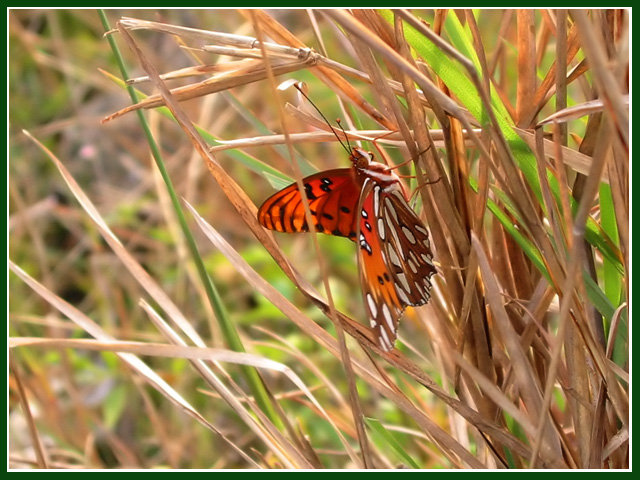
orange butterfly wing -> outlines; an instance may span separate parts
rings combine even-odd
[[[320,172],[304,178],[303,182],[311,213],[315,220],[315,228],[317,232],[345,237],[355,241],[356,235],[355,214],[360,194],[360,189],[353,180],[351,168],[343,168]],[[304,211],[302,197],[297,182],[272,195],[264,202],[258,212],[258,220],[265,228],[286,233],[308,232],[309,228]]]
[[[377,335],[379,346],[386,351],[392,350],[396,338],[399,320],[406,307],[423,305],[429,300],[431,287],[430,278],[436,271],[432,261],[428,233],[421,220],[410,207],[397,177],[371,160],[373,155],[355,148],[351,158],[355,167],[324,171],[304,178],[303,182],[316,232],[346,237],[359,243],[358,265],[365,306],[369,315],[371,327]],[[296,182],[273,195],[263,203],[258,212],[258,220],[265,228],[287,233],[308,232],[309,228],[304,211],[301,192]]]
[[[358,262],[365,306],[368,311],[371,327],[377,335],[380,347],[386,351],[391,350],[395,341],[400,317],[407,306],[419,306],[428,302],[431,287],[430,278],[436,271],[433,265],[427,232],[419,218],[407,203],[401,188],[387,187],[387,191],[383,191],[382,187],[368,178],[364,184],[359,207],[360,216],[358,232],[359,247]]]
[[[358,264],[365,307],[369,314],[371,328],[375,331],[379,344],[383,350],[388,351],[392,349],[397,333],[398,324],[404,308],[396,290],[392,276],[387,264],[378,233],[377,221],[374,215],[374,195],[371,191],[375,188],[371,179],[367,179],[364,184],[360,203],[359,214],[358,241],[359,245],[358,256]]]

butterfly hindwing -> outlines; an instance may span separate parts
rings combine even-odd
[[[391,184],[384,188],[369,179],[365,182],[360,203],[359,246],[358,259],[365,306],[370,318],[371,327],[377,334],[379,345],[386,351],[391,350],[396,337],[399,319],[407,306],[419,306],[428,302],[431,287],[430,278],[435,272],[429,243],[428,234],[421,221],[409,206],[399,185]]]
[[[380,195],[379,235],[381,236],[383,250],[387,258],[399,296],[406,305],[417,306],[426,304],[430,297],[431,284],[430,278],[436,271],[433,264],[428,233],[420,219],[406,201],[404,194],[400,187]]]
[[[357,207],[360,191],[352,177],[351,169],[345,168],[320,172],[304,178],[303,182],[311,213],[315,220],[314,226],[317,232],[346,237],[355,240],[354,211]],[[309,231],[309,226],[307,222],[302,201],[302,195],[295,182],[267,199],[260,208],[258,214],[258,220],[265,227],[272,230],[288,233],[305,232]]]
[[[358,211],[359,217],[358,240],[358,263],[365,308],[369,316],[371,327],[375,332],[382,349],[386,351],[391,350],[396,337],[399,319],[404,309],[403,303],[398,294],[393,276],[383,252],[382,241],[378,232],[378,223],[376,219],[375,212],[379,205],[375,201],[374,189],[381,188],[368,178],[364,184]]]

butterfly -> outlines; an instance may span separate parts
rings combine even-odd
[[[394,347],[400,317],[407,306],[418,306],[426,304],[430,298],[431,276],[436,272],[427,229],[410,206],[400,179],[391,168],[374,160],[373,154],[353,146],[350,155],[352,167],[323,171],[304,178],[303,184],[316,232],[349,238],[358,244],[358,268],[364,303],[378,344],[383,351],[389,351]],[[258,210],[258,219],[261,225],[268,229],[287,233],[308,232],[309,228],[304,211],[301,192],[295,183],[269,197]]]

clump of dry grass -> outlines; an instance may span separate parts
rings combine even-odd
[[[183,137],[156,116],[147,132],[157,167],[153,171],[166,231],[175,247],[169,257],[181,262],[178,288],[171,284],[160,246],[146,229],[139,232],[150,244],[115,231],[59,156],[45,149],[87,218],[87,238],[100,234],[116,261],[132,275],[118,292],[135,301],[160,333],[149,334],[140,322],[121,324],[132,316],[122,301],[113,304],[94,293],[110,318],[121,316],[116,328],[97,321],[100,315],[66,300],[12,261],[12,271],[89,340],[59,334],[45,321],[46,332],[30,333],[20,308],[12,309],[10,348],[12,384],[27,420],[38,467],[61,466],[41,439],[43,429],[69,443],[71,452],[99,430],[119,466],[282,468],[538,468],[629,468],[628,284],[629,217],[628,16],[625,11],[435,11],[322,10],[308,13],[307,28],[291,28],[286,14],[252,10],[233,13],[250,36],[191,29],[181,25],[122,18],[109,38],[124,41],[145,75],[132,84],[152,84],[157,93],[134,103],[108,117],[111,126],[132,117],[126,113],[152,108],[177,121]],[[336,141],[302,106],[287,106],[277,84],[284,75],[303,77],[323,110],[338,102],[321,92],[334,92],[340,100],[349,141],[376,139],[382,130],[397,132],[378,140],[397,164],[411,157],[418,202],[431,234],[439,269],[430,305],[407,312],[400,328],[401,348],[381,353],[364,323],[355,274],[340,269],[341,248],[310,236],[276,237],[257,224],[255,203],[266,197],[264,177],[277,187],[311,169],[345,165],[347,160],[298,162],[299,150],[319,152],[318,142]],[[43,406],[48,382],[36,370],[31,352],[64,349],[80,356],[92,351],[116,353],[141,404],[156,456],[142,459],[141,438],[134,434],[127,442],[76,395],[72,398],[75,411],[96,422],[82,421],[82,436],[52,431],[53,417],[30,415],[34,405]],[[166,127],[169,138],[186,138],[199,155],[188,169],[163,160],[155,143]],[[199,452],[183,452],[194,439],[169,418],[178,411],[206,428],[196,435],[225,454],[204,460]],[[155,37],[176,39],[199,65],[180,69],[149,47]],[[169,380],[162,359],[188,359],[182,373],[192,384]],[[207,181],[206,194],[196,187],[198,166],[203,160],[215,182]],[[104,466],[92,439],[81,466]],[[226,259],[211,265],[200,231]],[[251,124],[244,136],[226,127],[239,114]],[[193,98],[204,104],[200,118],[193,124]],[[268,118],[283,135],[274,135],[257,118]],[[127,409],[120,407],[111,415],[121,426]],[[259,327],[242,323],[258,310]],[[110,290],[98,276],[90,289]],[[279,267],[266,271],[267,251]],[[147,258],[135,248],[142,244],[155,254]],[[262,252],[250,260],[248,244]],[[65,374],[73,380],[81,371],[70,368]],[[207,51],[221,56],[212,66]],[[261,162],[247,152],[261,151]],[[27,212],[17,201],[17,215]]]

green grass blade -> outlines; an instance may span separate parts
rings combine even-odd
[[[204,287],[208,298],[227,344],[233,350],[239,352],[246,351],[235,327],[228,314],[216,287],[206,269],[202,258],[199,253],[195,240],[192,235],[182,209],[179,197],[174,189],[157,144],[154,139],[150,128],[141,110],[137,110],[138,117],[146,137],[154,159],[165,184],[183,235]],[[253,367],[241,366],[242,370],[259,407],[266,413],[275,425],[282,427],[282,423],[274,407],[258,372]],[[127,69],[117,46],[111,35],[107,37],[124,79],[128,77]],[[99,15],[106,32],[112,30],[103,10],[99,10]],[[138,104],[139,98],[134,88],[127,86],[132,102]]]
[[[448,56],[410,25],[404,24],[404,34],[411,47],[424,59],[460,102],[481,124],[486,123],[487,116],[475,86],[462,66]],[[491,96],[492,106],[500,129],[511,149],[514,158],[541,206],[544,207],[535,157],[527,145],[514,130],[506,113],[506,109],[492,89]],[[608,236],[590,216],[587,222],[585,235],[588,241],[602,253],[620,273],[624,272],[620,260],[621,256]],[[456,15],[449,14],[445,23],[446,31],[455,41],[455,46],[462,52],[473,52],[472,39],[460,23]],[[554,198],[559,202],[560,194],[558,182],[552,172],[547,171],[548,182]],[[389,10],[380,12],[392,25],[393,13]],[[577,207],[575,200],[571,199],[573,209]],[[472,62],[476,55],[471,55]]]
[[[603,183],[600,188],[600,195],[599,193],[600,202],[601,224],[603,229],[611,239],[618,239],[618,234],[616,218],[610,186]],[[623,289],[623,279],[618,269],[612,264],[608,258],[603,258],[604,290],[608,298],[613,304],[618,305],[622,300],[624,296]],[[616,248],[618,246],[616,241]]]
[[[377,419],[365,417],[364,419],[366,424],[378,437],[385,445],[389,449],[397,456],[399,460],[414,469],[421,469],[420,465],[409,455],[398,441]]]

